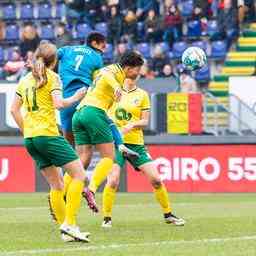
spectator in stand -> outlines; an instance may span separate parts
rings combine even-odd
[[[251,22],[255,21],[255,14],[256,2],[253,0],[245,0],[243,1],[244,3],[243,9],[244,13],[244,19],[242,20],[245,20],[247,22]]]
[[[238,8],[237,4],[235,7],[232,3],[232,0],[224,0],[218,11],[218,17],[217,17],[219,32],[215,35],[213,35],[212,40],[219,39],[223,40],[227,38],[227,44],[229,48],[234,38],[237,36],[238,32]]]
[[[126,15],[129,10],[131,10],[135,12],[136,12],[136,1],[134,0],[120,0],[119,3],[120,9],[122,14]]]
[[[20,77],[23,77],[24,76],[31,71],[32,64],[34,55],[35,54],[31,51],[30,50],[27,54],[26,58],[25,59],[25,65],[21,71],[21,73]]]
[[[112,6],[110,9],[110,17],[108,21],[108,26],[109,42],[116,45],[118,41],[119,41],[121,36],[122,22],[120,15],[119,16],[117,6]]]
[[[154,71],[150,70],[150,69],[147,62],[145,60],[144,63],[142,67],[141,68],[140,73],[140,77],[142,78],[149,79],[153,79],[155,78],[155,74]]]
[[[173,68],[171,64],[168,64],[164,65],[164,66],[160,74],[160,77],[165,78],[172,78],[177,79],[177,75],[174,72]]]
[[[182,20],[179,9],[178,9],[176,5],[170,5],[172,6],[167,9],[164,19],[164,31],[165,31],[163,39],[164,39],[164,41],[170,44],[171,47],[173,42],[174,41],[179,41],[182,35]]]
[[[124,18],[122,25],[122,35],[123,33],[122,39],[127,42],[129,43],[133,43],[137,41],[137,36],[136,38],[137,30],[137,21],[135,13],[131,10],[129,10]]]
[[[179,82],[180,92],[187,93],[194,93],[199,91],[198,87],[196,82],[189,73],[190,72],[186,70],[182,67],[180,67],[178,71],[179,75]]]
[[[4,39],[4,36],[5,32],[4,34],[5,29],[5,25],[3,21],[0,20],[0,41]]]
[[[19,48],[20,46],[21,55],[24,59],[26,56],[28,51],[30,51],[34,52],[37,48],[40,42],[40,39],[37,32],[35,27],[33,25],[29,24],[24,26],[21,36],[21,42]]]
[[[153,52],[153,56],[150,67],[155,72],[155,76],[160,76],[160,73],[161,75],[163,69],[166,64],[170,64],[170,60],[169,59],[164,53],[160,45],[156,45]]]
[[[12,52],[11,60],[10,60],[4,65],[3,69],[6,75],[6,80],[9,81],[18,81],[21,75],[21,72],[25,65],[25,63],[22,58],[20,52],[18,48],[14,48]]]
[[[65,24],[63,23],[59,23],[56,29],[57,38],[56,39],[56,44],[57,48],[60,48],[66,45],[70,45],[71,41],[72,41],[72,37],[69,32],[66,28]]]
[[[157,17],[155,12],[154,9],[150,9],[152,10],[149,10],[148,15],[145,21],[146,40],[147,41],[151,43],[155,43],[160,42],[161,38],[161,22],[159,18]]]
[[[209,19],[212,15],[211,5],[213,0],[194,0],[194,7],[193,18],[196,19],[206,18]]]
[[[155,0],[137,0],[137,6],[136,15],[138,19],[142,19],[143,20],[146,16],[149,11],[149,10],[153,9],[156,13],[159,13],[159,3]]]
[[[128,46],[124,43],[119,43],[116,48],[114,62],[119,62],[120,58],[119,60],[120,56],[121,56],[128,50],[127,47]]]
[[[65,0],[66,11],[66,15],[68,24],[72,23],[73,19],[74,20],[78,22],[87,22],[89,23],[88,17],[86,15],[85,5],[85,1],[83,0]]]

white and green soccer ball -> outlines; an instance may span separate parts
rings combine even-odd
[[[185,67],[189,70],[196,70],[202,68],[207,62],[207,58],[205,53],[201,48],[197,47],[189,47],[183,52],[182,57],[182,62]]]

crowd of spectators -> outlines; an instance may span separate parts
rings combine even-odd
[[[65,0],[65,12],[62,13],[62,19],[57,21],[55,42],[58,47],[74,43],[71,30],[76,24],[86,23],[93,29],[96,23],[104,22],[107,26],[108,42],[114,46],[114,57],[113,61],[117,60],[118,56],[138,43],[147,42],[151,48],[151,56],[147,57],[147,61],[142,70],[142,76],[149,79],[157,77],[165,77],[176,76],[176,69],[168,54],[163,48],[160,43],[164,42],[171,48],[174,42],[182,40],[186,37],[186,24],[191,20],[199,20],[203,36],[206,29],[208,21],[213,19],[217,20],[218,26],[218,32],[211,35],[207,40],[217,40],[226,39],[229,47],[233,39],[239,35],[239,29],[245,21],[252,22],[255,18],[255,0],[194,0],[193,3],[192,15],[188,16],[181,15],[186,11],[181,8],[183,0],[71,0]],[[8,80],[13,81],[18,79],[26,70],[25,62],[30,59],[33,53],[40,41],[40,34],[34,24],[29,23],[22,26],[21,39],[19,44],[11,53],[10,59],[3,67],[3,71]],[[0,45],[4,35],[4,23],[0,21]]]

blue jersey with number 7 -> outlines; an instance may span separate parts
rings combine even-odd
[[[69,94],[74,92],[85,84],[89,86],[92,84],[92,79],[94,71],[103,67],[103,60],[101,52],[98,51],[86,45],[79,45],[77,46],[66,46],[58,49],[58,57],[59,63],[58,72],[62,81],[63,85],[63,94]],[[71,82],[76,81],[76,84]]]

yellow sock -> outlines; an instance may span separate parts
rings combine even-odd
[[[84,187],[84,182],[82,181],[73,179],[69,186],[67,193],[66,202],[66,215],[65,222],[69,225],[76,225],[76,217],[78,213],[80,207],[82,194],[82,191]]]
[[[171,212],[170,202],[168,196],[168,194],[166,188],[164,184],[162,184],[158,189],[154,189],[155,196],[160,205],[162,209],[163,213],[167,213]]]
[[[100,160],[100,161],[96,166],[93,172],[92,177],[90,182],[89,187],[90,190],[95,193],[100,185],[101,185],[108,175],[111,170],[112,170],[113,164],[113,160],[109,158],[104,158]]]
[[[64,222],[65,216],[65,204],[63,196],[63,191],[61,190],[55,190],[51,189],[50,194],[50,205],[54,214],[56,218],[56,220],[58,224],[62,224]]]
[[[68,188],[70,184],[72,181],[72,177],[66,172],[64,175],[63,180],[64,178],[64,196],[68,195],[67,194]]]
[[[112,216],[112,212],[113,206],[115,200],[116,194],[116,189],[111,188],[110,186],[106,185],[103,192],[103,216],[106,217],[110,217]]]

